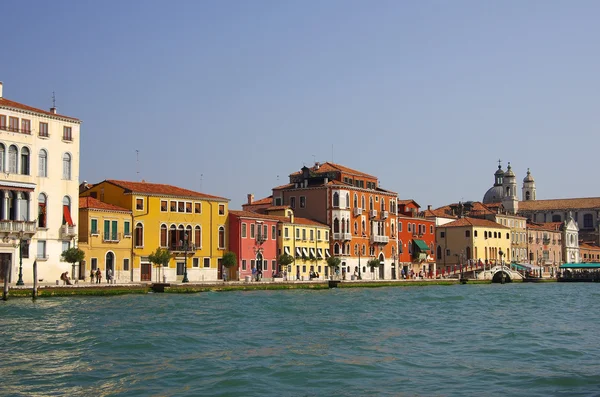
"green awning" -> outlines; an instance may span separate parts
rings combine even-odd
[[[600,268],[600,263],[568,263],[560,266],[560,268],[569,269],[596,269]]]
[[[426,242],[422,241],[424,240],[417,239],[413,239],[414,244],[418,247],[420,251],[429,251],[430,249]]]

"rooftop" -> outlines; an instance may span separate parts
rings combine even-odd
[[[140,182],[136,182],[117,180],[106,180],[105,182],[121,187],[128,193],[150,194],[164,196],[182,197],[204,199],[209,199],[221,201],[229,201],[229,199],[197,192],[175,186],[163,184],[149,183],[144,181]]]

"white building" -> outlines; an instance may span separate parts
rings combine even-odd
[[[68,271],[72,278],[70,264],[61,261],[61,252],[76,243],[78,214],[78,187],[80,148],[80,120],[58,114],[55,107],[46,111],[6,99],[3,94],[3,87],[0,81],[0,194],[0,279],[8,278],[9,282],[17,283],[19,275],[19,263],[21,259],[24,283],[33,283],[33,262],[37,260],[38,278],[46,282],[59,279],[61,273]],[[21,243],[21,255],[19,255],[19,243]]]

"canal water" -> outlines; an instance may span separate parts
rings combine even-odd
[[[215,292],[187,295],[158,294],[87,298],[15,299],[0,303],[2,330],[0,346],[0,396],[427,396],[587,396],[600,395],[600,284],[521,284],[498,285],[475,285],[283,291]]]

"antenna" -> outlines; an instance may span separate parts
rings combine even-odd
[[[52,95],[52,107],[55,108],[56,106],[56,102],[55,93],[53,90]]]
[[[203,181],[203,175],[201,172],[200,179],[200,191],[202,191]]]
[[[313,153],[312,158],[313,156],[313,163],[316,163],[316,157]]]
[[[135,150],[136,152],[136,175],[139,182],[140,171],[139,168],[139,150]]]
[[[332,143],[331,150],[331,158],[332,160],[330,161],[334,162],[334,146]]]

